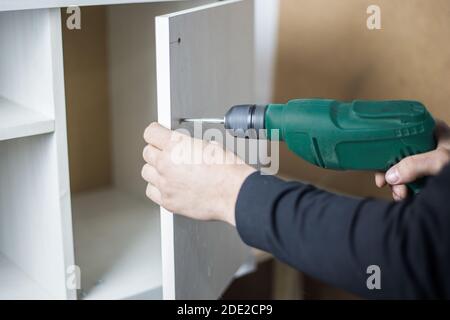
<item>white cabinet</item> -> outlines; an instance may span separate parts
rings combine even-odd
[[[142,165],[143,131],[147,124],[157,120],[165,126],[175,129],[181,116],[219,116],[232,104],[253,101],[253,0],[236,1],[192,1],[114,5],[107,8],[107,38],[108,54],[106,67],[108,112],[107,127],[97,127],[87,118],[80,120],[93,131],[106,129],[111,146],[109,154],[111,182],[82,192],[70,189],[69,179],[70,173],[68,150],[79,150],[90,143],[88,138],[77,142],[66,135],[68,130],[85,130],[66,124],[65,92],[88,93],[87,84],[73,88],[68,80],[64,89],[64,54],[60,9],[51,7],[62,5],[64,1],[51,2],[43,8],[0,12],[0,298],[115,299],[144,298],[152,299],[197,298],[218,298],[241,266],[251,258],[249,250],[241,241],[233,228],[219,222],[195,222],[166,212],[145,198],[145,184],[139,175]],[[13,1],[0,10],[18,10]],[[74,289],[77,279],[81,279],[81,290]],[[93,75],[80,73],[86,79]]]

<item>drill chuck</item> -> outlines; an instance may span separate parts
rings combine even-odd
[[[231,134],[236,137],[247,138],[258,138],[262,136],[260,130],[265,129],[265,113],[268,105],[261,105],[249,104],[247,105],[238,105],[234,106],[229,110],[225,116],[225,127],[229,132]]]

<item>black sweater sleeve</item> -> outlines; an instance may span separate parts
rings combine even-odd
[[[262,175],[257,172],[248,177],[241,188],[236,205],[236,222],[238,231],[242,239],[249,245],[272,253],[275,257],[320,280],[368,298],[450,298],[450,166],[447,166],[439,175],[429,179],[428,184],[417,197],[396,203],[368,198],[361,199],[338,195],[320,190],[312,186],[296,182],[286,182],[275,177]],[[369,276],[366,269],[371,265],[378,265],[381,271],[381,290],[368,290],[366,283]]]

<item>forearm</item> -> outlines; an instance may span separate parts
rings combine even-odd
[[[274,177],[252,174],[244,183],[239,194],[236,206],[236,221],[238,230],[243,240],[250,245],[273,253],[276,257],[321,280],[367,297],[386,298],[448,297],[449,284],[444,270],[450,266],[448,249],[449,237],[440,230],[448,227],[450,219],[442,211],[441,205],[436,208],[428,207],[426,189],[418,201],[394,203],[370,199],[360,199],[336,195],[299,183],[287,183]],[[381,268],[382,290],[368,290],[366,284],[368,276],[366,270],[369,265],[377,265]]]

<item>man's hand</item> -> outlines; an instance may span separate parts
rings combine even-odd
[[[145,130],[144,139],[148,143],[143,152],[143,156],[146,163],[142,170],[142,176],[148,183],[146,194],[152,200],[170,211],[192,218],[202,220],[223,220],[235,226],[235,205],[240,188],[246,177],[256,170],[244,163],[232,153],[225,150],[217,144],[196,139],[180,133],[168,130],[157,123],[153,123]]]
[[[386,174],[382,173],[375,173],[375,183],[379,188],[383,187],[387,184],[389,184],[392,190],[392,195],[394,200],[399,201],[407,197],[408,191],[406,184],[414,181],[421,177],[426,176],[435,175],[439,173],[444,166],[450,162],[450,128],[443,122],[438,120],[436,123],[436,127],[435,134],[438,144],[436,149],[429,152],[408,157],[402,160],[397,164],[388,170]]]

